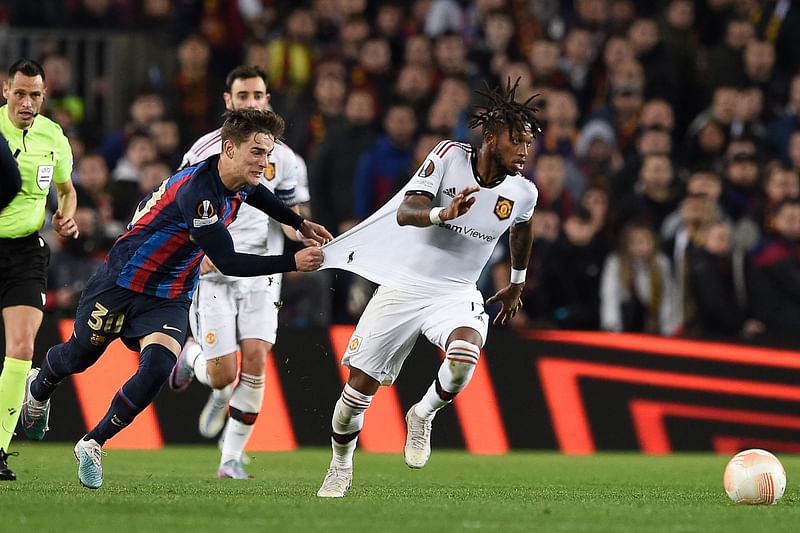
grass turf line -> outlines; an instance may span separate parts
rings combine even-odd
[[[13,448],[21,454],[10,459],[19,481],[0,483],[0,532],[121,531],[187,532],[263,531],[381,531],[576,531],[675,532],[788,531],[800,526],[800,496],[792,481],[800,470],[800,456],[780,456],[789,477],[786,495],[778,505],[749,507],[730,504],[722,488],[722,471],[728,458],[709,454],[681,454],[653,457],[631,454],[602,454],[575,458],[553,453],[517,452],[497,457],[472,456],[462,452],[435,450],[428,466],[418,472],[405,466],[401,455],[356,453],[354,485],[344,500],[321,500],[314,496],[329,461],[329,450],[307,449],[289,453],[256,453],[247,470],[257,478],[250,481],[219,480],[214,477],[219,455],[214,446],[170,447],[157,451],[110,450],[104,460],[105,484],[95,492],[79,486],[71,444],[20,443]]]

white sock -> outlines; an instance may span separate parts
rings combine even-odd
[[[420,401],[416,404],[415,409],[416,415],[424,419],[433,418],[438,410],[450,403],[450,400],[445,400],[441,398],[436,390],[436,382],[434,381],[430,386]]]
[[[332,418],[332,430],[334,434],[343,435],[348,435],[359,432],[363,428],[365,410],[369,407],[374,396],[363,394],[345,383],[342,394],[336,404]],[[346,443],[337,442],[332,436],[331,442],[333,455],[331,465],[340,468],[352,468],[354,451],[358,440],[357,436]]]
[[[437,378],[441,389],[453,396],[465,388],[471,379],[480,355],[480,347],[462,340],[455,340],[450,343],[445,358],[438,371]],[[443,399],[437,391],[435,380],[428,389],[421,400],[416,404],[415,413],[425,419],[432,418],[436,412],[451,402],[452,398],[447,400]]]
[[[242,413],[242,421],[229,414],[224,432],[221,465],[232,459],[239,460],[249,439],[252,434],[257,416],[261,409],[263,402],[265,383],[264,375],[258,376],[242,373],[239,381],[230,398],[230,413],[237,411]]]
[[[229,417],[224,430],[222,451],[220,463],[220,467],[229,460],[240,460],[244,449],[253,431],[253,425],[247,425],[239,421]]]

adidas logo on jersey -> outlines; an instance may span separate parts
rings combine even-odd
[[[443,190],[443,194],[448,196],[452,198],[456,195],[456,188],[454,187],[453,187]]]

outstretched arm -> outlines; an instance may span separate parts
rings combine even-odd
[[[512,273],[510,282],[506,287],[501,289],[486,301],[487,305],[501,301],[501,309],[493,323],[497,325],[504,325],[509,319],[513,318],[522,306],[520,298],[524,287],[525,279],[525,272],[527,268],[533,242],[534,232],[534,226],[532,220],[512,226],[510,230],[509,243],[511,258]]]
[[[431,207],[432,198],[422,194],[407,194],[397,211],[397,221],[400,226],[410,225],[421,227],[426,227],[459,217],[468,212],[475,202],[475,198],[470,196],[481,189],[477,186],[465,188],[456,195],[447,207]]]
[[[286,255],[263,256],[236,252],[230,234],[220,222],[200,231],[192,231],[192,238],[203,250],[216,268],[225,275],[249,277],[296,270],[306,272],[315,270],[320,266],[323,256],[322,250],[317,247],[306,248],[297,252],[294,256]]]
[[[248,195],[245,202],[258,209],[279,222],[290,226],[299,231],[305,238],[313,240],[319,244],[323,244],[333,238],[329,231],[321,225],[305,219],[282,201],[264,186],[259,183]]]

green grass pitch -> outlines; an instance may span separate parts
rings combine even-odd
[[[722,474],[727,458],[710,454],[681,454],[653,457],[631,454],[601,454],[577,458],[553,453],[518,452],[496,457],[481,457],[455,451],[435,450],[428,466],[417,472],[406,467],[400,455],[357,453],[354,485],[344,500],[320,500],[314,496],[329,461],[329,450],[307,449],[290,453],[256,453],[247,470],[256,477],[250,481],[219,480],[214,477],[219,452],[213,447],[170,447],[157,451],[110,451],[104,459],[105,485],[95,492],[79,486],[71,445],[21,442],[14,447],[21,455],[10,458],[19,480],[0,483],[0,532],[112,532],[125,531],[215,533],[254,531],[393,532],[508,531],[679,532],[800,531],[800,495],[794,483],[800,470],[800,456],[781,456],[789,478],[785,498],[775,506],[737,506],[729,502],[722,488]]]

